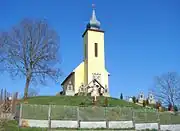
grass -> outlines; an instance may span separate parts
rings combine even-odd
[[[27,99],[28,104],[32,104],[45,105],[50,105],[48,104],[55,105],[60,105],[77,106],[92,106],[92,97],[88,96],[40,96],[36,97],[32,97]],[[122,100],[115,98],[108,98],[108,106],[113,106],[130,107],[136,109],[142,109],[142,107],[133,103],[128,102],[124,100]],[[96,105],[99,106],[104,106],[105,97],[97,97],[98,100]],[[22,100],[21,102],[23,102]]]
[[[99,97],[97,98],[98,100],[96,104],[97,105],[96,107],[92,106],[92,98],[89,96],[40,96],[36,97],[32,97],[27,99],[27,103],[29,104],[23,104],[23,110],[22,115],[24,119],[30,119],[47,120],[48,116],[48,112],[49,106],[47,105],[51,105],[51,119],[54,120],[61,120],[59,119],[68,120],[78,120],[76,119],[83,120],[132,120],[132,109],[145,109],[144,107],[122,100],[114,98],[108,98],[108,107],[103,107],[105,102],[105,97]],[[77,108],[79,112],[78,114],[77,112]],[[76,107],[81,106],[78,108]]]
[[[39,128],[19,128],[17,121],[13,120],[11,121],[9,121],[9,122],[5,124],[3,128],[4,128],[4,131],[47,131],[47,129]]]
[[[159,114],[160,122],[162,124],[180,124],[180,114],[173,114],[168,112],[164,112]]]

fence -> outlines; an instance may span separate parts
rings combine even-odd
[[[19,93],[10,93],[5,89],[1,89],[0,94],[0,118],[3,119],[14,119],[14,114],[16,111],[16,102],[18,94]]]
[[[88,121],[132,121],[135,123],[154,123],[154,122],[162,124],[180,124],[180,114],[175,114],[177,115],[167,112],[165,113],[150,109],[135,110],[131,108],[121,107],[83,107],[69,106],[49,105],[38,105],[22,104],[21,107],[20,112],[21,116],[20,114],[21,119],[26,119],[45,120],[49,120],[47,119],[56,120],[67,120]]]

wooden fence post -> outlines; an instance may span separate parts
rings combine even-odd
[[[158,124],[158,128],[160,131],[160,118],[159,114],[160,116],[158,109],[157,111],[157,115],[158,119],[157,117]]]
[[[48,116],[48,125],[49,131],[51,130],[51,105],[49,105]]]
[[[22,122],[21,124],[22,118],[22,104],[20,104],[20,108],[19,121],[19,126],[21,126]]]
[[[134,108],[131,108],[132,112],[132,120],[134,128],[135,128],[135,113],[133,109]]]
[[[80,128],[80,124],[79,113],[79,107],[77,105],[77,118],[78,124],[78,128]]]
[[[104,117],[105,115],[106,124],[106,128],[109,129],[109,120],[107,118],[107,107],[104,108],[104,115],[105,113]]]
[[[144,113],[145,119],[145,123],[147,123],[148,122],[147,117],[147,111],[145,106],[145,115]]]

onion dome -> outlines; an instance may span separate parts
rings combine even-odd
[[[92,16],[88,24],[87,23],[87,28],[90,29],[98,29],[96,30],[100,29],[100,22],[97,20],[95,12],[95,10],[93,7]]]

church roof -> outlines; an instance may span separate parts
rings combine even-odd
[[[84,61],[82,61],[73,71],[69,74],[61,84],[61,86],[73,75],[80,66],[84,66],[83,63],[84,65]]]
[[[86,88],[93,82],[97,82],[100,86],[100,87],[104,89],[104,88],[101,84],[100,82],[99,84],[99,81],[95,79],[92,80],[92,81],[88,83],[85,87]]]
[[[84,32],[82,36],[83,38],[84,36],[88,30],[93,31],[100,32],[104,33],[105,31],[98,29],[100,30],[94,29],[89,29],[87,28]]]
[[[76,72],[71,72],[65,79],[61,84],[61,87],[72,75]]]
[[[98,80],[94,79],[93,81],[97,82],[101,87],[102,88],[104,88]]]

